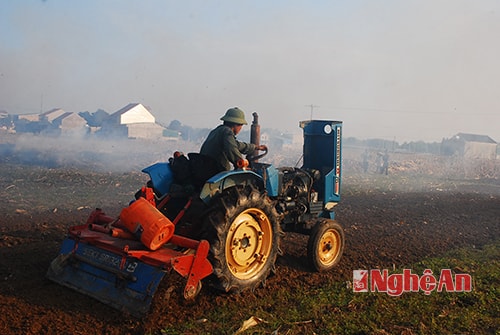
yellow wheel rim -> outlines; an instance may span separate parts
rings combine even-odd
[[[264,266],[269,256],[272,249],[272,228],[268,217],[262,210],[255,208],[250,208],[239,214],[231,224],[226,240],[226,246],[225,250],[227,263],[230,271],[237,279],[246,280],[252,278],[260,272]]]
[[[325,265],[329,265],[335,262],[339,254],[341,246],[341,238],[340,233],[333,229],[328,230],[322,235],[318,244],[318,256],[321,263]]]

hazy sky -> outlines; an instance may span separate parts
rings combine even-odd
[[[197,128],[216,126],[227,108],[237,105],[246,111],[248,121],[253,111],[258,111],[262,127],[299,131],[298,121],[311,118],[311,105],[314,119],[344,120],[344,137],[396,139],[399,143],[410,140],[439,141],[458,132],[485,134],[500,142],[500,0],[337,0],[326,1],[264,0],[241,1],[97,0],[0,0],[0,108],[12,114],[36,113],[58,107],[68,111],[95,111],[100,108],[112,113],[131,102],[139,102],[149,107],[158,120],[166,124],[174,119]]]

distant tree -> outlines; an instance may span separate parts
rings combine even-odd
[[[176,120],[174,120],[170,122],[170,123],[167,127],[167,129],[179,132],[182,139],[186,141],[191,141],[194,133],[195,132],[191,126],[183,125],[180,121]]]
[[[364,146],[367,144],[363,141],[353,137],[348,137],[342,141],[344,145],[357,146]]]
[[[109,118],[109,113],[102,109],[98,109],[94,114],[93,112],[93,118],[95,126],[101,126],[104,121],[108,118]]]
[[[393,141],[381,139],[370,139],[365,141],[366,145],[367,146],[376,149],[392,149],[395,145],[396,143]]]
[[[186,141],[192,141],[193,129],[192,127],[183,125],[184,126],[181,126],[179,130],[181,134],[181,138]]]
[[[412,142],[413,144],[413,148],[415,152],[424,153],[428,152],[427,151],[427,144],[425,142],[421,141],[416,141],[418,142]]]
[[[414,141],[410,142],[406,142],[401,145],[400,148],[409,152],[419,153],[440,154],[441,150],[441,144],[437,142],[428,143],[423,141]]]
[[[198,143],[202,143],[207,137],[211,129],[207,128],[204,128],[200,129],[194,129],[190,140]]]
[[[87,124],[89,124],[92,118],[92,115],[87,111],[83,111],[85,112],[79,112],[78,115],[83,118],[87,121]]]
[[[105,111],[101,109],[98,109],[97,111],[93,113],[89,113],[88,111],[78,113],[81,117],[85,119],[90,127],[97,127],[101,126],[105,119],[106,120],[109,116],[109,114]]]
[[[181,122],[177,120],[172,120],[167,128],[168,129],[172,130],[179,131],[181,130],[181,126],[182,126]]]

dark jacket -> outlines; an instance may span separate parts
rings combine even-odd
[[[256,144],[248,143],[238,141],[232,130],[228,126],[220,125],[211,131],[202,146],[200,152],[200,154],[209,156],[213,158],[223,170],[231,170],[231,163],[235,166],[237,161],[242,158],[242,154],[249,154],[256,150]]]

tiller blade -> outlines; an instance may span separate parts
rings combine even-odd
[[[55,258],[51,264],[46,277],[55,282],[92,297],[118,310],[127,312],[136,317],[143,317],[148,311],[158,286],[165,274],[172,269],[188,279],[183,293],[186,298],[193,298],[201,286],[201,280],[212,273],[212,266],[206,258],[208,251],[208,241],[195,241],[174,235],[172,240],[185,245],[180,247],[195,249],[194,253],[185,253],[172,249],[176,247],[168,244],[154,251],[147,248],[139,241],[130,239],[117,238],[103,232],[89,229],[89,225],[82,225],[71,228],[68,236],[63,242],[59,256]]]

